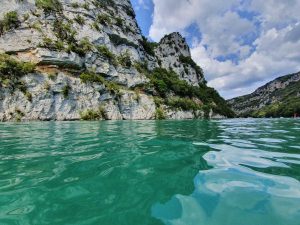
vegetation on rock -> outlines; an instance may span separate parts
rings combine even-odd
[[[42,9],[46,12],[44,13],[49,13],[58,11],[62,10],[62,6],[59,0],[36,0],[35,3],[37,7]]]
[[[187,57],[183,55],[181,55],[180,54],[179,59],[181,63],[190,65],[194,70],[195,68],[196,73],[199,75],[201,76],[199,77],[203,77],[203,72],[200,66],[197,65],[191,57]]]
[[[166,70],[161,68],[156,68],[149,76],[151,83],[157,92],[157,93],[162,99],[166,99],[165,104],[185,110],[194,110],[201,109],[205,105],[210,107],[216,113],[229,117],[233,117],[235,115],[232,111],[227,105],[226,101],[212,88],[208,87],[204,84],[199,84],[199,87],[190,85],[185,81],[179,79],[178,75],[175,72]],[[194,98],[201,100],[201,104],[193,100]],[[169,98],[174,94],[180,98]]]
[[[80,75],[80,78],[83,83],[96,83],[103,84],[107,89],[107,90],[113,94],[119,95],[121,87],[115,83],[116,82],[106,80],[101,74],[97,74],[93,72],[87,71]]]
[[[9,86],[13,88],[19,83],[19,79],[23,76],[34,71],[35,67],[35,64],[30,63],[26,62],[22,62],[17,60],[11,56],[6,54],[0,54],[0,85]]]
[[[71,82],[72,79],[79,79],[88,85],[87,90],[93,89],[90,100],[91,109],[81,112],[80,115],[83,120],[96,120],[106,118],[104,107],[97,108],[98,101],[110,100],[120,110],[127,111],[119,104],[127,104],[126,94],[120,99],[121,94],[135,91],[134,104],[129,104],[131,110],[138,114],[149,110],[148,115],[141,115],[150,118],[165,119],[171,112],[176,110],[199,112],[208,116],[212,109],[216,113],[232,117],[233,113],[215,90],[206,86],[203,77],[203,70],[190,58],[187,44],[180,34],[166,36],[166,42],[154,43],[141,36],[137,25],[134,19],[135,15],[133,10],[127,2],[119,1],[117,5],[113,0],[86,1],[78,2],[67,1],[62,4],[60,0],[35,0],[36,9],[28,10],[25,20],[20,33],[25,32],[21,50],[10,50],[6,52],[16,52],[16,55],[39,62],[37,70],[48,74],[40,88],[30,88],[35,91],[31,94],[27,88],[32,86],[27,84],[32,77],[28,77],[22,82],[20,78],[25,75],[34,71],[35,65],[19,61],[13,57],[5,54],[0,54],[0,87],[18,88],[30,102],[34,97],[33,105],[45,97],[37,89],[47,94],[47,99],[55,93],[57,83],[61,81],[61,76],[69,76],[66,85],[61,86],[59,92],[65,99],[65,103],[76,101],[81,93],[73,91],[75,82]],[[16,11],[6,13],[0,23],[0,35],[21,25]],[[155,97],[156,110],[143,104],[153,105],[152,96]],[[30,31],[37,40],[27,37]],[[82,107],[75,104],[77,113]],[[166,51],[158,52],[159,48],[166,48]],[[65,67],[61,65],[75,64],[71,67]],[[84,29],[84,37],[79,29]],[[170,66],[170,69],[160,68]],[[106,71],[99,74],[98,71]],[[95,97],[101,94],[101,98]],[[32,8],[32,3],[28,3]],[[184,75],[183,67],[186,71]],[[53,86],[53,91],[49,91]],[[196,75],[192,68],[196,71]]]
[[[249,116],[257,118],[268,118],[289,117],[293,117],[295,114],[299,116],[300,114],[300,101],[299,97],[292,97],[294,98],[290,98],[283,102],[275,103],[264,107],[256,111],[254,111],[250,113],[245,114],[244,116]]]
[[[288,75],[280,77],[257,89],[256,91],[251,94],[235,98],[228,101],[229,103],[237,113],[241,117],[253,117],[257,118],[274,117],[293,117],[295,114],[300,115],[300,76],[299,72],[294,74]]]
[[[143,36],[141,41],[140,42],[140,43],[143,47],[144,49],[149,55],[154,56],[155,56],[155,52],[154,51],[155,47],[159,46],[158,45],[157,43],[153,42],[149,42],[147,38]]]
[[[112,43],[117,46],[122,45],[130,46],[135,48],[139,48],[138,47],[135,43],[131,42],[128,40],[119,36],[119,35],[114,34],[110,34],[109,36]]]
[[[3,33],[15,28],[19,27],[20,23],[19,18],[18,20],[18,15],[16,11],[12,11],[5,14],[3,19],[1,20],[0,21],[0,35],[4,34]]]
[[[163,109],[159,107],[159,108],[156,109],[155,115],[155,119],[158,120],[162,120],[166,119],[166,117],[165,113]]]
[[[100,120],[107,119],[107,117],[104,107],[100,106],[99,107],[97,110],[89,109],[82,112],[80,112],[80,114],[81,120],[92,121],[96,120]]]

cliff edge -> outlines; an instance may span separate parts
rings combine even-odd
[[[190,50],[185,40],[179,33],[173,33],[164,37],[159,43],[151,43],[142,35],[135,18],[135,13],[129,0],[2,0],[0,8],[0,121],[27,120],[91,120],[106,119],[110,120],[151,119],[188,119],[208,117],[230,117],[234,114],[215,90],[206,86],[206,82],[201,68],[191,58]]]

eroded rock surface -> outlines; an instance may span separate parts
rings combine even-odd
[[[12,57],[23,62],[29,62],[37,64],[35,71],[20,78],[23,89],[6,85],[4,79],[0,80],[0,121],[21,120],[80,120],[83,113],[100,113],[99,108],[103,119],[118,120],[129,120],[156,119],[158,106],[154,103],[157,95],[153,87],[141,90],[141,87],[148,87],[151,79],[150,72],[156,68],[164,68],[176,72],[179,78],[194,86],[205,85],[205,80],[201,68],[192,61],[189,47],[183,37],[178,33],[173,33],[164,37],[149,53],[145,46],[145,41],[135,19],[135,13],[129,0],[100,1],[84,0],[53,0],[53,5],[49,8],[36,4],[36,0],[2,0],[0,7],[0,22],[10,12],[16,12],[18,17],[18,23],[16,27],[0,32],[0,53],[8,54]],[[175,109],[163,104],[166,119],[191,119],[205,116],[203,111]],[[93,81],[83,82],[79,75],[88,71],[94,73],[107,81],[103,83]],[[137,65],[146,65],[148,72],[140,69]],[[203,99],[195,101],[201,106]],[[170,92],[169,96],[173,97],[177,94]],[[118,91],[114,90],[118,86]]]

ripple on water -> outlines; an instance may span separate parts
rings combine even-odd
[[[300,217],[300,171],[300,137],[298,133],[300,122],[293,120],[238,120],[202,121],[149,121],[61,122],[15,124],[0,124],[0,224],[48,224],[63,225],[67,224],[136,225],[147,224],[160,225],[164,223],[170,225],[299,225]]]
[[[262,224],[283,225],[299,225],[300,215],[300,182],[293,178],[284,176],[268,174],[254,170],[254,168],[276,168],[291,169],[290,165],[300,165],[300,154],[281,152],[277,149],[292,149],[283,138],[263,137],[259,137],[251,138],[247,140],[244,136],[257,136],[257,133],[236,135],[238,127],[227,129],[222,136],[224,144],[216,144],[214,140],[207,143],[199,142],[194,142],[194,146],[209,146],[211,150],[202,157],[214,168],[206,171],[200,171],[194,180],[195,190],[190,196],[180,195],[174,195],[171,200],[164,204],[158,203],[152,207],[152,215],[157,218],[161,219],[165,224],[180,225],[184,224],[227,225],[258,225]],[[275,130],[271,133],[282,134],[289,133],[280,129]],[[299,141],[299,137],[296,137],[292,138]],[[273,129],[268,124],[267,129]],[[238,139],[241,135],[245,138]],[[262,148],[269,151],[261,150]]]

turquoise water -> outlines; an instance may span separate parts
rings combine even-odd
[[[294,119],[246,120],[198,121],[144,121],[132,122],[128,121],[108,122],[64,122],[8,123],[0,124],[0,224],[37,225],[41,224],[96,225],[154,225],[158,224],[195,225],[300,225],[300,121]]]

